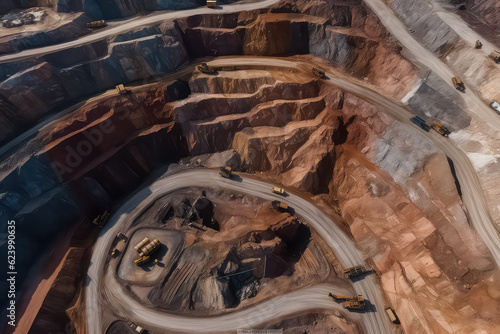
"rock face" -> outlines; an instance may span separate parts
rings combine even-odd
[[[446,24],[440,18],[432,9],[427,1],[409,0],[393,0],[390,5],[393,10],[400,18],[410,30],[414,31],[415,37],[432,52],[441,55],[446,51],[449,46],[455,43],[459,40],[459,36]]]
[[[139,38],[131,35],[132,39],[126,40],[127,36],[119,36],[119,42],[110,44],[107,56],[83,62],[78,65],[66,67],[67,63],[62,63],[56,59],[72,59],[73,54],[79,53],[80,49],[64,51],[48,56],[48,61],[37,64],[19,74],[11,76],[0,84],[0,95],[6,97],[5,103],[10,107],[6,110],[2,110],[4,121],[0,132],[7,134],[26,129],[27,124],[34,124],[37,120],[46,115],[62,103],[114,87],[115,85],[161,75],[173,71],[187,60],[186,51],[173,24],[164,24],[159,29],[166,35],[156,35]],[[89,56],[99,55],[100,44],[88,49]]]

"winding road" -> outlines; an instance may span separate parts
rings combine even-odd
[[[270,200],[282,200],[282,197],[271,192],[272,185],[256,180],[243,178],[241,182],[221,178],[216,171],[199,169],[179,173],[159,180],[148,187],[138,192],[125,203],[112,218],[95,245],[88,274],[86,293],[86,310],[88,333],[97,333],[101,331],[100,310],[96,303],[101,297],[100,290],[120,314],[147,327],[159,329],[192,333],[217,333],[244,328],[254,328],[259,325],[294,313],[317,309],[341,309],[340,305],[328,298],[328,292],[344,293],[344,291],[328,285],[320,285],[277,297],[256,306],[226,315],[207,318],[172,315],[145,307],[132,298],[129,294],[116,280],[114,274],[105,276],[104,265],[112,242],[118,233],[131,224],[136,216],[158,197],[176,190],[189,187],[219,187],[237,191]],[[352,240],[330,219],[312,204],[296,195],[290,194],[285,201],[312,225],[332,249],[344,267],[348,267],[364,263],[363,256],[356,248]],[[391,333],[392,326],[384,312],[384,304],[374,277],[370,275],[359,281],[353,283],[356,293],[363,295],[374,305],[376,312],[367,312],[360,314],[353,313],[362,323],[367,333]]]
[[[195,318],[166,314],[143,306],[130,296],[113,278],[105,281],[104,264],[112,242],[119,230],[127,226],[140,211],[158,196],[189,186],[218,186],[239,191],[271,200],[281,198],[269,192],[270,185],[253,179],[244,179],[241,183],[220,178],[216,172],[207,170],[192,170],[161,179],[132,196],[114,215],[96,243],[89,268],[85,293],[86,303],[87,329],[89,333],[101,333],[101,311],[99,302],[102,292],[117,309],[118,313],[147,327],[184,332],[211,333],[253,327],[294,313],[318,309],[339,309],[339,305],[328,299],[328,292],[343,292],[337,288],[327,285],[320,285],[286,294],[249,308],[223,316],[204,318]],[[467,156],[449,140],[433,132],[423,133],[440,148],[454,163],[471,223],[491,251],[496,263],[500,266],[500,237],[490,216],[477,174]],[[279,0],[266,0],[254,3],[226,5],[215,11],[207,8],[152,14],[142,18],[132,18],[110,27],[70,42],[0,56],[0,63],[10,62],[57,52],[102,40],[131,30],[137,27],[155,24],[171,19],[201,14],[229,13],[262,8],[273,5]],[[325,215],[309,202],[292,194],[286,201],[318,231],[332,249],[344,267],[363,263],[363,257],[349,238]],[[421,63],[429,68],[451,86],[450,78],[455,75],[440,59],[417,42],[398,18],[381,0],[365,0],[395,38]],[[391,333],[392,326],[383,311],[384,304],[374,277],[370,276],[353,284],[356,292],[362,294],[375,305],[377,311],[360,314],[353,313],[354,318],[359,319],[368,333]],[[331,72],[329,82],[373,104],[409,126],[416,126],[408,120],[412,115],[405,106],[356,83],[335,77]],[[246,65],[288,67],[310,71],[312,65],[288,60],[260,57],[229,57],[215,60],[210,63],[215,66],[246,64]],[[496,128],[500,128],[500,118],[469,89],[462,95],[470,111],[475,113],[485,122]],[[74,106],[42,122],[1,149],[5,152],[21,144],[37,132],[78,107]],[[98,97],[104,99],[117,94],[110,91]],[[192,66],[183,70],[191,72]],[[462,25],[453,29],[465,29]]]
[[[211,9],[203,7],[179,11],[170,11],[151,14],[141,18],[134,17],[118,22],[110,22],[110,27],[102,29],[72,41],[49,46],[26,50],[19,52],[0,56],[0,63],[12,62],[34,57],[38,57],[49,54],[93,43],[102,40],[133,30],[134,28],[162,23],[164,21],[204,14],[223,14],[254,10],[269,7],[278,2],[280,0],[264,0],[250,3],[241,4],[235,3],[235,4],[219,6],[215,9]]]

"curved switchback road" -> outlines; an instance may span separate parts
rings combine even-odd
[[[119,314],[146,327],[159,329],[192,333],[217,333],[244,328],[254,328],[259,325],[294,313],[317,309],[341,309],[339,305],[328,298],[328,292],[345,293],[345,291],[326,285],[322,285],[300,290],[275,298],[256,306],[226,315],[207,318],[172,315],[147,308],[132,298],[126,290],[116,280],[114,274],[105,276],[104,265],[112,243],[118,233],[133,222],[134,218],[155,199],[169,192],[188,187],[212,187],[216,186],[260,197],[269,200],[283,200],[282,197],[271,192],[272,185],[252,179],[242,179],[241,182],[221,178],[216,171],[197,169],[179,173],[154,182],[151,186],[138,192],[123,205],[112,218],[96,243],[88,272],[86,294],[86,315],[89,334],[101,332],[100,310],[96,302],[102,297],[99,293],[99,289]],[[330,246],[344,267],[348,267],[364,263],[362,254],[357,250],[352,240],[343,233],[339,227],[311,203],[291,193],[285,201],[300,215],[310,223]],[[361,294],[375,306],[374,310],[360,314],[358,318],[368,333],[391,333],[392,326],[384,312],[384,304],[373,274],[363,279],[353,283],[356,293]]]
[[[17,53],[4,55],[0,56],[0,63],[17,61],[33,57],[37,57],[56,52],[81,46],[109,38],[126,32],[138,27],[157,24],[169,20],[203,14],[222,14],[259,9],[269,7],[278,2],[280,0],[264,0],[262,1],[243,4],[234,3],[236,4],[219,6],[215,9],[204,7],[179,11],[173,11],[154,13],[141,18],[133,17],[120,22],[115,26],[103,29],[72,41],[49,46],[26,50]]]
[[[423,133],[452,159],[463,191],[463,199],[474,227],[490,249],[497,264],[500,262],[499,238],[489,216],[480,184],[474,169],[467,156],[448,139],[433,132]],[[244,311],[249,313],[235,313],[218,319],[218,324],[224,324],[222,328],[243,325],[256,325],[261,322],[266,322],[274,317],[282,317],[287,314],[323,307],[329,303],[323,294],[328,288],[316,287],[314,291],[318,298],[304,297],[313,291],[306,290],[300,291],[268,301],[279,300],[279,304],[274,311],[265,310],[264,316],[257,305]],[[309,203],[300,199],[291,197],[286,200],[300,214],[309,220],[335,252],[345,267],[362,263],[362,257],[348,238],[343,235],[333,223],[322,219],[323,214]],[[120,312],[130,318],[156,328],[168,317],[170,329],[198,331],[197,319],[166,315],[146,309],[114,286],[108,286],[109,299],[114,300],[114,305],[126,304],[126,308],[120,308]],[[98,279],[103,276],[102,266],[95,265],[105,258],[118,226],[125,221],[125,211],[122,207],[113,218],[109,226],[114,225],[110,235],[109,230],[98,240],[92,259],[92,265],[89,269],[89,285],[87,293],[87,313],[89,326],[99,326],[99,310],[93,311],[92,301],[98,298]],[[402,122],[411,126],[416,126],[408,120],[412,115],[404,106],[385,97],[374,91],[345,80],[337,78],[331,73],[327,73],[330,82],[372,103]],[[287,60],[261,57],[230,57],[211,61],[212,66],[233,66],[237,64],[299,68],[310,71],[312,65]],[[278,198],[269,192],[269,185],[263,185],[260,192],[253,183],[258,181],[244,180],[242,184],[224,180],[214,174],[205,176],[195,182],[196,186],[210,186],[212,179],[228,188],[235,186],[237,190],[245,192],[269,199]],[[383,308],[383,303],[372,276],[354,284],[357,292],[363,294],[376,305],[378,312]],[[361,319],[369,333],[389,331],[385,317],[380,317],[380,312],[364,314]],[[159,193],[157,186],[161,186],[162,179],[124,206],[128,208],[140,207],[143,198],[149,194]],[[163,180],[166,188],[161,192],[172,191],[176,175]],[[184,180],[177,187],[187,187],[195,177]],[[239,315],[256,320],[255,322],[242,322]],[[303,298],[308,301],[297,306],[293,301]],[[153,317],[149,322],[148,313]],[[210,333],[209,327],[202,326]],[[142,315],[136,318],[133,313]],[[286,308],[281,306],[286,303]]]

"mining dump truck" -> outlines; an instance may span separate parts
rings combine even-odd
[[[289,206],[286,203],[278,201],[273,201],[272,204],[274,209],[275,209],[282,212],[287,212],[289,210]]]
[[[497,64],[500,63],[500,52],[499,52],[495,50],[496,51],[491,52],[489,55],[490,58],[494,60]]]
[[[106,208],[105,212],[99,215],[93,220],[93,224],[94,224],[102,228],[108,219],[110,215],[109,211]]]
[[[362,266],[354,266],[356,267],[352,267],[348,268],[343,271],[345,278],[347,278],[347,279],[361,275],[366,272],[365,268]]]
[[[326,77],[325,72],[317,68],[313,68],[312,71],[312,73],[316,76],[321,79],[325,79]]]
[[[227,166],[225,167],[220,167],[220,169],[219,174],[223,177],[227,178],[231,178],[232,176],[232,171],[231,167]]]
[[[342,296],[336,295],[332,295],[330,292],[329,296],[336,300],[345,300],[342,304],[344,308],[349,309],[362,310],[366,307],[364,298],[362,295],[358,295],[358,296],[353,298]]]
[[[460,91],[463,92],[465,92],[465,86],[463,82],[461,81],[460,77],[453,77],[452,80],[452,82],[455,88]]]
[[[500,103],[499,103],[495,101],[491,103],[490,106],[492,108],[499,114],[500,114]]]
[[[481,49],[482,47],[482,43],[479,41],[481,40],[477,40],[475,44],[475,48],[477,49]]]
[[[216,0],[207,0],[206,3],[207,7],[210,8],[215,8],[217,7],[217,3]]]
[[[425,120],[418,116],[416,116],[411,118],[410,117],[410,121],[417,125],[425,131],[427,132],[430,130],[430,126],[427,124]]]
[[[107,26],[107,24],[104,20],[100,20],[98,21],[93,21],[89,23],[86,24],[87,28],[98,28]]]
[[[138,256],[140,256],[134,261],[137,265],[145,263],[150,260],[150,258],[151,254],[155,252],[161,245],[161,244],[158,239],[155,239],[150,242],[144,245],[138,252]],[[137,246],[138,246],[143,242],[141,241],[142,242],[135,247],[135,248],[137,252]]]
[[[217,72],[217,68],[215,67],[208,66],[206,63],[202,63],[202,64],[196,66],[196,69],[205,74],[214,74]]]
[[[284,195],[285,194],[285,190],[282,188],[276,187],[272,187],[272,192],[280,195]]]
[[[123,84],[121,84],[116,86],[116,91],[117,89],[118,94],[123,95],[125,95],[129,93],[130,91],[125,88]]]
[[[398,318],[393,309],[389,307],[385,309],[385,310],[388,316],[392,323],[397,324],[399,324],[400,323]]]
[[[433,129],[443,136],[448,137],[448,136],[450,133],[450,131],[445,127],[441,124],[437,122],[434,122],[434,124],[432,126]]]
[[[128,322],[128,326],[134,330],[134,332],[139,333],[137,334],[141,334],[145,333],[145,330],[143,328],[132,322]]]

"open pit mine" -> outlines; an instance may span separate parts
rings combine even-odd
[[[232,333],[341,334],[500,334],[500,5],[494,0],[72,0],[0,0],[0,243],[3,278],[0,282],[1,333],[155,334]]]

